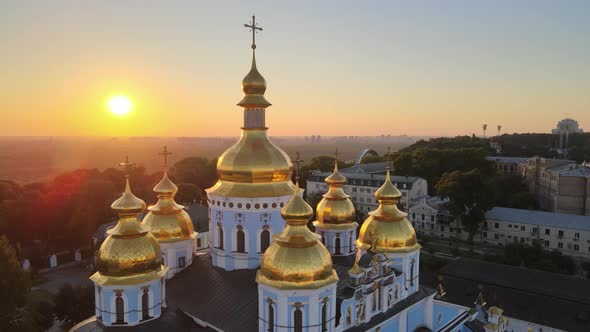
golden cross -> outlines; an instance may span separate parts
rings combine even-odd
[[[341,155],[341,154],[338,149],[337,147],[334,154],[335,155],[335,159],[338,160],[338,156]]]
[[[292,163],[296,163],[296,180],[299,180],[300,170],[300,163],[301,163],[304,161],[300,159],[300,155],[299,152],[296,152],[296,159],[291,161]]]
[[[250,29],[252,32],[252,44],[251,46],[253,50],[256,48],[255,39],[255,33],[256,35],[257,31],[261,31],[263,30],[262,27],[257,26],[257,25],[255,21],[255,17],[253,14],[250,24],[244,24],[245,27]]]
[[[172,154],[172,153],[167,151],[167,147],[165,146],[164,145],[163,152],[160,152],[159,155],[162,155],[164,159],[164,168],[167,169],[167,156]]]
[[[391,150],[389,146],[387,148],[386,158],[387,156],[387,165],[386,169],[389,170],[390,170],[390,164]]]
[[[120,163],[119,162],[119,166],[123,167],[125,170],[126,177],[129,177],[129,169],[137,164],[129,162],[129,160],[128,156],[126,156],[125,161]]]

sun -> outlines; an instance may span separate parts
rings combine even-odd
[[[129,97],[123,96],[114,96],[109,99],[107,104],[109,109],[114,115],[121,116],[127,115],[131,111],[132,107],[132,102]]]

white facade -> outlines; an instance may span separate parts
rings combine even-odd
[[[169,279],[192,263],[193,255],[196,250],[196,243],[197,233],[194,231],[189,239],[172,242],[159,242],[164,263],[169,269],[166,275],[166,279]]]
[[[285,223],[280,214],[280,210],[289,200],[291,196],[267,198],[232,198],[209,195],[209,243],[212,259],[212,264],[228,271],[239,269],[255,269],[259,267],[263,253],[272,241],[274,235],[279,233],[285,228]]]

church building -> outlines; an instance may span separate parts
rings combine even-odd
[[[73,331],[117,331],[135,330],[135,324],[142,331],[180,331],[337,332],[341,331],[444,332],[504,332],[508,322],[501,309],[480,303],[468,307],[446,302],[443,285],[435,289],[420,285],[420,245],[406,214],[398,209],[401,193],[392,182],[388,165],[385,182],[374,194],[380,205],[362,222],[357,217],[354,206],[342,188],[346,181],[335,163],[334,172],[324,180],[330,186],[316,210],[317,220],[310,224],[314,211],[303,198],[303,191],[299,186],[299,153],[292,162],[287,154],[268,139],[265,113],[270,104],[265,97],[266,81],[257,69],[255,36],[258,28],[254,16],[247,26],[252,32],[252,65],[242,84],[244,98],[237,104],[242,108],[244,120],[241,137],[219,157],[217,167],[219,181],[207,191],[209,208],[210,250],[195,252],[195,232],[187,214],[173,199],[177,189],[166,173],[154,189],[159,199],[141,223],[138,218],[146,204],[131,193],[128,177],[125,192],[111,207],[119,213],[119,221],[100,248],[96,273],[91,278],[95,285],[96,315],[74,326]],[[295,163],[295,183],[291,181]]]

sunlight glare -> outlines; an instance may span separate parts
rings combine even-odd
[[[108,107],[109,109],[114,115],[121,116],[127,115],[131,110],[132,106],[132,102],[131,101],[128,97],[124,96],[114,96],[109,99],[108,103]]]

